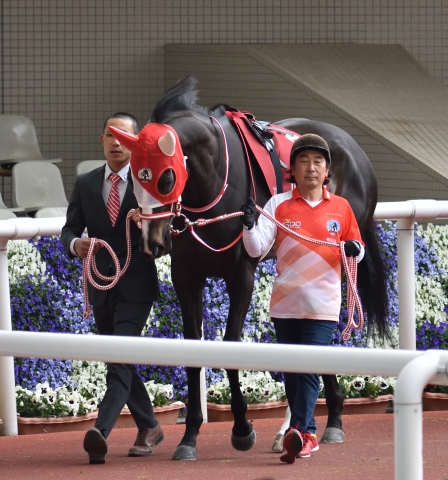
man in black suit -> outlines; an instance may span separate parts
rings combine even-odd
[[[86,258],[92,237],[104,240],[109,244],[119,259],[122,268],[125,264],[127,252],[126,235],[126,217],[129,210],[138,208],[130,179],[130,152],[115,139],[109,129],[109,125],[133,134],[138,134],[137,120],[130,114],[119,112],[106,119],[101,137],[107,164],[90,172],[78,176],[67,212],[67,219],[62,231],[61,239],[68,254]],[[140,237],[138,209],[130,222],[132,252],[129,267],[116,286],[108,290],[95,289],[89,282],[88,290],[97,329],[100,335],[140,336],[148,317],[154,300],[158,299],[158,282],[155,264],[140,252],[138,243]],[[107,450],[106,439],[110,433],[124,405],[128,406],[138,428],[137,439],[128,456],[151,456],[155,446],[163,440],[163,431],[155,418],[152,405],[144,384],[133,365],[108,363],[106,380],[107,389],[100,407],[95,427],[87,431],[84,441],[84,449],[89,454],[89,463],[104,463]],[[96,245],[94,252],[98,271],[107,277],[115,274],[115,266],[107,250]],[[80,238],[86,227],[90,238]],[[108,282],[103,282],[94,276],[95,281],[103,285]]]

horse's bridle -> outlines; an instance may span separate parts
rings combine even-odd
[[[204,212],[210,209],[214,206],[220,201],[226,190],[228,186],[229,162],[229,156],[226,136],[223,128],[216,118],[209,116],[218,126],[221,131],[223,139],[224,144],[225,160],[225,167],[226,165],[224,181],[220,191],[215,199],[207,205],[203,207],[196,208],[192,207],[188,207],[183,204],[180,206],[185,210],[196,213]]]
[[[223,184],[218,194],[214,200],[204,207],[189,207],[180,202],[171,205],[170,211],[154,213],[141,213],[140,215],[143,220],[156,220],[176,216],[180,216],[182,209],[196,213],[204,212],[210,209],[218,203],[224,194],[228,186],[229,158],[226,135],[222,126],[213,116],[209,116],[219,127],[222,133],[224,143],[225,161],[225,175]],[[173,213],[173,206],[175,210]]]
[[[209,249],[215,252],[221,252],[230,248],[238,242],[242,236],[242,230],[238,235],[231,243],[224,247],[219,249],[214,249],[207,244],[198,236],[194,230],[194,226],[203,226],[212,222],[231,218],[237,216],[234,214],[228,214],[222,215],[214,219],[199,219],[195,221],[191,221],[182,213],[182,209],[188,211],[195,213],[199,213],[207,211],[219,203],[225,192],[228,186],[229,162],[229,157],[226,134],[222,126],[216,118],[209,116],[218,126],[221,131],[224,143],[225,161],[225,174],[223,184],[216,198],[206,206],[196,208],[187,206],[180,202],[171,205],[170,210],[165,212],[149,213],[141,213],[140,216],[143,220],[171,219],[170,223],[171,235],[176,236],[182,233],[188,228],[197,241]],[[172,222],[175,217],[183,217],[185,225],[183,229],[179,230],[173,229]],[[246,156],[248,163],[253,191],[255,196],[255,186],[252,171],[246,146],[244,145]]]

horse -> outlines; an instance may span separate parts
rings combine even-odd
[[[254,273],[259,260],[248,256],[241,240],[242,225],[240,219],[230,216],[229,212],[238,212],[249,195],[253,196],[259,206],[263,207],[271,195],[261,170],[253,160],[248,162],[243,144],[223,105],[219,105],[209,110],[197,104],[197,79],[189,74],[168,90],[157,103],[145,128],[152,124],[162,124],[168,127],[180,144],[188,177],[175,195],[181,194],[181,209],[188,214],[175,216],[172,212],[174,196],[170,196],[170,203],[158,202],[142,213],[141,249],[151,258],[155,259],[167,254],[171,255],[172,282],[181,307],[184,338],[200,340],[202,331],[203,307],[202,293],[208,277],[224,278],[230,302],[224,341],[239,341],[244,320],[250,303],[254,282]],[[276,122],[273,126],[290,130],[299,134],[315,133],[325,138],[329,145],[332,157],[330,191],[346,198],[352,206],[366,245],[365,257],[358,267],[358,288],[367,320],[369,332],[373,328],[381,334],[386,334],[387,298],[385,273],[376,236],[373,215],[377,201],[378,187],[375,173],[366,154],[349,134],[336,126],[306,119],[293,118]],[[173,460],[196,460],[196,440],[203,420],[200,403],[200,368],[187,368],[188,406],[184,434],[172,457]],[[231,439],[234,448],[241,451],[249,450],[255,443],[256,435],[251,423],[246,420],[247,404],[241,392],[237,370],[227,370],[231,393],[231,407],[234,417]],[[321,442],[342,442],[344,437],[341,415],[344,400],[334,375],[322,375],[327,395],[328,420]],[[124,138],[118,137],[132,152],[131,161],[132,174],[147,182],[155,163],[153,150],[141,146],[140,156],[151,168],[136,169],[134,163],[136,142],[124,143]],[[166,168],[158,178],[155,187],[163,195],[171,193],[179,175],[175,168]],[[190,226],[200,219],[212,219],[228,215],[227,220],[203,225],[199,234],[190,235],[185,223],[187,218]],[[139,204],[143,202],[140,188],[135,193]]]

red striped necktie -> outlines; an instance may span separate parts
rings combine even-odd
[[[112,183],[112,186],[109,195],[106,207],[113,227],[114,226],[118,216],[120,208],[120,200],[118,186],[118,182],[122,179],[119,175],[114,173],[110,173],[109,177]]]

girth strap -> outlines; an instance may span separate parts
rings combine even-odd
[[[279,157],[274,147],[273,142],[272,140],[269,140],[269,143],[272,144],[272,148],[268,149],[274,169],[277,185],[277,193],[283,193],[283,181],[282,176],[281,165]]]

